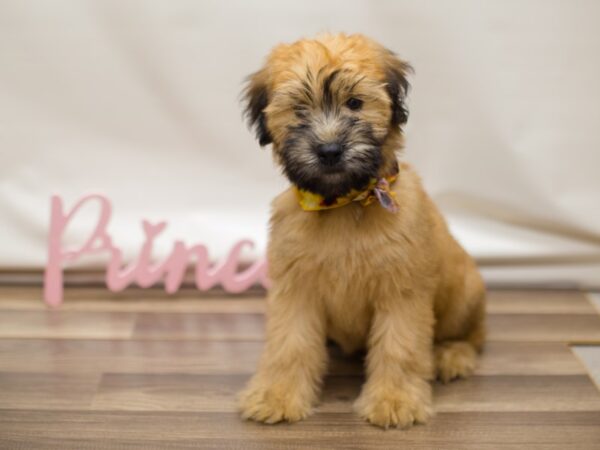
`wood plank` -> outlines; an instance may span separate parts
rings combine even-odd
[[[435,384],[434,402],[437,411],[600,411],[600,395],[588,377],[580,375],[563,376],[475,376],[446,385]],[[245,375],[121,374],[110,373],[103,376],[92,407],[98,410],[129,410],[235,412],[235,397],[249,377]],[[352,412],[352,402],[358,395],[364,379],[359,376],[328,376],[321,396],[322,402],[317,409],[323,412]]]
[[[157,339],[234,339],[257,340],[264,338],[264,316],[255,314],[174,314],[140,313],[133,335],[134,338]],[[537,342],[541,341],[556,342],[600,342],[600,316],[584,314],[493,314],[488,316],[489,341],[528,341]]]
[[[582,375],[587,373],[584,367],[567,344],[556,342],[487,342],[484,351],[479,358],[475,373],[477,375]]]
[[[170,300],[159,290],[129,290],[122,294],[108,294],[104,289],[80,289],[60,311],[48,311],[39,300],[41,290],[17,288],[13,297],[5,298],[6,289],[0,287],[0,448],[276,448],[471,448],[476,449],[523,448],[597,448],[600,441],[600,396],[566,342],[597,339],[600,321],[579,292],[491,292],[489,306],[490,339],[476,369],[476,376],[446,385],[434,385],[437,415],[431,424],[406,431],[383,431],[367,425],[351,411],[363,381],[362,357],[344,357],[336,347],[330,347],[331,367],[316,414],[303,423],[270,427],[241,421],[235,411],[235,396],[254,370],[263,345],[264,321],[264,300],[259,293],[233,298],[220,293],[204,294],[190,289]]]
[[[105,372],[128,373],[235,374],[249,374],[254,372],[263,346],[262,341],[203,341],[103,340],[0,339],[0,372],[64,373],[79,374]],[[566,344],[559,343],[497,342],[489,342],[478,363],[476,375],[563,375],[586,374],[585,369]],[[344,356],[336,346],[330,346],[330,358],[329,373],[337,375],[357,375],[363,372],[362,355]]]
[[[215,412],[236,412],[236,396],[250,375],[228,375],[146,374],[116,374],[110,373],[103,375],[97,392],[92,403],[92,410],[158,411],[192,411]]]
[[[139,313],[133,334],[133,338],[153,339],[187,339],[210,340],[262,340],[264,336],[265,319],[263,314],[201,314]]]
[[[569,375],[567,376],[473,376],[464,380],[458,380],[448,384],[434,383],[434,402],[435,410],[440,412],[491,411],[600,411],[600,395],[588,377],[580,375]],[[327,412],[351,412],[351,401],[358,396],[363,381],[362,377],[327,377],[323,394],[323,402],[319,410]]]
[[[135,314],[129,313],[109,313],[97,312],[93,313],[81,312],[72,312],[52,310],[44,311],[1,311],[0,316],[0,338],[120,338],[128,338],[132,336],[135,318]]]
[[[169,297],[163,294],[162,298],[148,298],[142,295],[138,298],[120,297],[109,299],[66,299],[57,310],[64,311],[93,312],[147,312],[170,313],[264,313],[266,308],[265,297],[251,297],[185,296]],[[10,298],[12,299],[0,299],[0,311],[41,311],[49,309],[40,298],[26,299]]]
[[[263,340],[264,326],[264,316],[260,314],[234,314],[192,313],[188,314],[168,313],[139,313],[139,317],[134,327],[135,313],[57,311],[3,311],[0,315],[0,338],[100,338],[104,339],[125,338],[156,339],[227,340]],[[600,316],[581,314],[493,314],[488,316],[488,341],[575,342],[591,343],[600,342]]]
[[[181,287],[175,294],[167,294],[164,289],[155,287],[146,288],[130,287],[118,292],[111,292],[106,286],[72,285],[66,284],[64,288],[64,301],[78,301],[101,300],[105,301],[138,300],[142,302],[151,301],[168,301],[179,298],[232,298],[231,294],[218,287],[205,291],[201,291],[193,287]],[[43,295],[43,287],[39,285],[0,285],[0,296],[3,301],[10,301],[11,298],[23,301],[34,300],[41,300]],[[264,297],[265,289],[252,288],[232,296],[236,298],[255,298]]]
[[[17,409],[60,410],[89,408],[96,392],[100,378],[100,374],[77,375],[56,373],[51,374],[14,373],[0,373],[0,409]]]
[[[107,371],[122,373],[185,373],[200,374],[223,373],[249,373],[254,372],[263,342],[225,341],[198,341],[108,340],[42,340],[32,339],[18,340],[0,339],[0,372],[62,373],[73,374],[97,373]]]
[[[513,314],[517,313],[538,314],[596,314],[595,308],[591,304],[585,293],[578,291],[550,290],[494,290],[487,293],[487,308],[488,314],[509,313]]]
[[[65,311],[98,312],[165,312],[169,313],[180,312],[213,312],[262,313],[265,309],[265,291],[255,289],[232,296],[219,289],[214,289],[207,292],[202,292],[196,289],[183,288],[174,294],[167,294],[164,290],[156,288],[144,289],[132,288],[116,293],[110,292],[107,288],[65,287],[64,301],[58,310]],[[36,311],[49,309],[42,301],[43,293],[41,287],[0,287],[0,310],[27,311]]]
[[[64,311],[133,312],[191,312],[214,313],[227,312],[250,313],[263,313],[265,309],[265,291],[255,290],[232,296],[218,290],[203,292],[193,289],[185,288],[170,296],[160,289],[148,289],[130,288],[118,293],[113,293],[104,288],[66,287],[65,292],[65,299],[60,309]],[[563,313],[580,314],[592,314],[596,312],[584,293],[577,291],[551,290],[493,290],[488,292],[487,301],[488,313],[516,313],[555,314]],[[43,310],[48,309],[42,301],[42,289],[38,287],[0,287],[0,310]]]
[[[600,314],[600,291],[596,292],[591,292],[586,294],[586,297],[590,303],[594,308],[596,312]]]
[[[487,316],[488,334],[487,340],[492,341],[567,342],[571,343],[580,342],[591,343],[600,341],[600,315],[572,314],[492,314]]]
[[[585,367],[567,344],[560,342],[510,342],[492,341],[486,343],[484,352],[478,358],[475,375],[518,375],[522,376],[535,375],[587,375],[588,373]],[[330,350],[330,368],[329,373],[335,375],[358,375],[364,372],[362,361],[358,356],[344,356],[336,346]]]
[[[484,450],[521,449],[581,450],[597,448],[600,437],[600,412],[544,412],[438,413],[428,425],[414,427],[408,430],[382,430],[367,424],[353,414],[319,413],[300,423],[267,426],[241,421],[235,413],[192,413],[55,411],[51,415],[44,411],[0,410],[0,448],[91,449],[129,448],[135,449],[164,448],[257,449],[263,450],[306,449],[382,449],[399,448],[422,449],[442,448],[447,450],[462,449]]]
[[[560,342],[511,342],[494,341],[486,343],[484,352],[478,358],[475,375],[583,375],[587,374],[585,367],[567,344]],[[340,349],[336,346],[330,346],[330,366],[329,373],[335,375],[358,375],[364,372],[362,355],[343,355]]]
[[[438,411],[591,411],[600,411],[600,395],[588,376],[574,375],[567,376],[530,376],[526,377],[512,376],[474,376],[467,379],[444,385],[436,384],[434,391],[436,407]]]

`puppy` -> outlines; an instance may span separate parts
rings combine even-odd
[[[386,428],[426,422],[431,414],[431,380],[436,376],[444,382],[471,374],[484,340],[485,287],[473,261],[449,233],[446,224],[409,165],[397,162],[397,154],[403,147],[402,127],[407,120],[405,98],[409,85],[406,78],[411,67],[382,46],[363,35],[325,35],[274,48],[263,68],[251,76],[245,91],[246,113],[261,146],[272,144],[274,158],[293,185],[273,201],[268,255],[271,286],[268,298],[266,341],[258,370],[239,399],[242,417],[262,422],[297,421],[306,417],[316,402],[327,363],[326,339],[333,339],[347,353],[366,348],[366,379],[354,409],[370,423]]]

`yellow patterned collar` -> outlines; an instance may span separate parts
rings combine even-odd
[[[295,188],[299,203],[303,210],[308,211],[317,211],[331,209],[341,207],[353,202],[359,202],[363,206],[369,205],[376,200],[388,211],[394,213],[398,212],[398,204],[396,198],[396,194],[391,188],[397,178],[398,174],[397,170],[392,174],[378,179],[373,177],[365,190],[352,190],[349,194],[335,198],[332,202],[327,202],[323,196],[303,189]]]

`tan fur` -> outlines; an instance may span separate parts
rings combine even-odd
[[[481,350],[484,338],[484,287],[474,262],[451,236],[441,215],[422,188],[419,178],[409,166],[403,163],[394,187],[401,210],[395,215],[376,204],[364,207],[357,203],[330,210],[307,212],[302,210],[291,188],[274,199],[268,255],[272,288],[269,293],[265,349],[257,372],[239,399],[243,417],[269,423],[300,420],[308,415],[316,402],[327,364],[326,338],[334,339],[346,353],[367,348],[367,380],[355,405],[357,412],[369,422],[383,427],[396,426],[405,427],[417,422],[425,422],[431,414],[431,380],[436,374],[443,382],[470,374],[474,369],[476,353]],[[363,86],[373,100],[362,113],[371,115],[373,122],[384,128],[390,119],[389,102],[383,89],[385,64],[393,64],[403,71],[406,66],[377,44],[362,36],[336,35],[276,48],[262,71],[255,75],[254,82],[268,83],[272,91],[285,92],[287,84],[296,82],[295,70],[311,65],[315,67],[349,65],[371,80]],[[273,136],[275,159],[285,132],[285,124],[295,120],[282,95],[266,108],[268,127]],[[401,148],[402,137],[399,130],[386,128],[385,161],[383,172],[396,162],[395,152]]]

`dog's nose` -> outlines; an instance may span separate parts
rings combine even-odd
[[[338,162],[341,158],[343,151],[343,147],[338,143],[328,143],[324,144],[320,144],[317,148],[317,154],[321,162],[325,164],[332,165]]]

